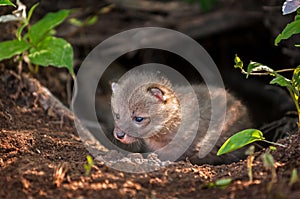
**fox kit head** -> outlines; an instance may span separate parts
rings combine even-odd
[[[125,144],[130,144],[140,139],[145,139],[143,140],[160,138],[162,133],[166,134],[171,123],[173,119],[179,117],[180,105],[178,100],[169,82],[165,78],[158,77],[153,74],[137,74],[135,75],[130,75],[117,83],[112,83],[112,92],[111,103],[115,126],[113,134],[116,139]]]

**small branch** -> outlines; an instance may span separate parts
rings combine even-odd
[[[255,73],[249,73],[249,75],[263,76],[264,75],[270,75],[270,72],[258,73],[259,72]],[[243,69],[241,69],[242,74],[248,75],[248,73]]]
[[[281,144],[277,143],[266,140],[261,140],[264,142],[274,145],[286,148],[288,146]]]
[[[283,69],[275,71],[276,72],[280,73],[283,72],[287,72],[294,71],[296,69],[294,68],[291,68],[287,69]]]
[[[270,72],[253,72],[249,73],[249,75],[256,75],[258,76],[269,75],[272,73]],[[290,68],[288,69],[283,69],[275,71],[273,71],[277,73],[288,72],[293,71],[296,69]],[[242,73],[247,75],[248,73],[243,69],[241,69],[241,71]]]

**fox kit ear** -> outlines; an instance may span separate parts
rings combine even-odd
[[[161,101],[164,102],[166,101],[166,97],[163,92],[163,91],[156,87],[151,87],[153,88],[149,88],[150,93]]]
[[[113,94],[114,93],[115,93],[118,86],[118,83],[114,82],[112,82],[111,86]]]

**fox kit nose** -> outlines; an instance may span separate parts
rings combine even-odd
[[[114,136],[114,137],[122,143],[126,144],[130,144],[136,141],[138,139],[136,138],[131,136],[125,133],[126,132],[117,127],[116,126],[113,132]]]
[[[125,133],[121,131],[117,131],[116,134],[117,138],[120,139],[124,139],[125,135]]]

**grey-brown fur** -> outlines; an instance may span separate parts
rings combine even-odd
[[[115,123],[114,136],[121,142],[128,144],[140,144],[142,139],[145,146],[141,146],[141,152],[148,152],[155,151],[163,159],[179,160],[184,159],[188,159],[193,163],[198,164],[202,164],[206,163],[213,164],[227,163],[237,161],[244,156],[244,151],[240,150],[229,154],[218,157],[216,153],[219,148],[229,136],[243,129],[248,128],[251,124],[247,111],[240,101],[223,89],[213,87],[213,91],[211,94],[215,100],[214,115],[222,117],[222,110],[226,104],[226,110],[225,125],[218,140],[218,131],[207,132],[212,116],[210,96],[206,85],[193,85],[195,93],[191,92],[192,87],[172,85],[169,80],[159,74],[146,72],[139,72],[127,73],[127,76],[117,83],[112,85],[113,91],[111,103]],[[135,121],[138,117],[142,117],[144,121],[140,122]],[[223,121],[217,118],[216,124]],[[212,149],[207,155],[205,151]],[[172,142],[173,139],[178,141]],[[182,149],[184,153],[181,154]]]

